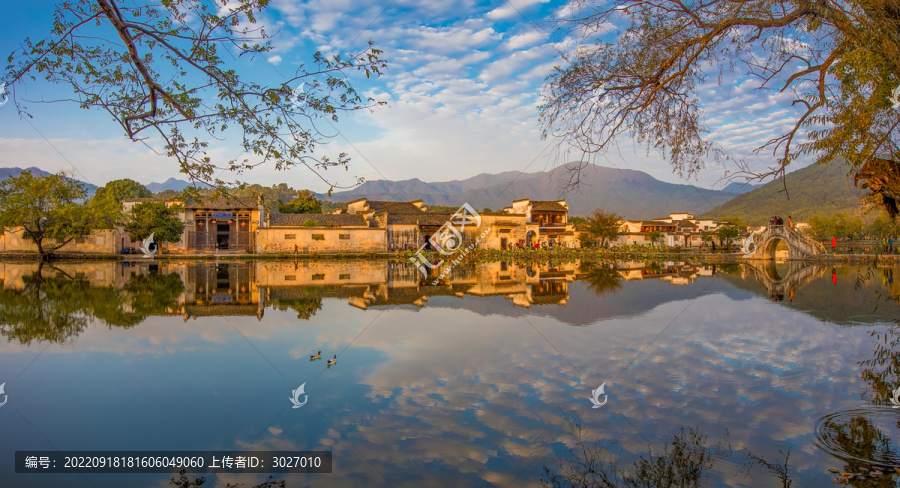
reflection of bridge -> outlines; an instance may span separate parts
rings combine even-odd
[[[809,262],[790,260],[783,265],[781,271],[776,267],[775,260],[764,263],[741,263],[742,275],[746,274],[751,276],[766,288],[770,296],[784,295],[803,287],[825,274],[826,267]],[[787,266],[787,270],[783,271],[783,266]]]
[[[753,236],[755,246],[751,246],[753,253],[744,256],[750,259],[759,259],[774,260],[777,245],[782,241],[786,246],[789,253],[789,260],[804,259],[809,259],[826,252],[825,247],[819,242],[807,236],[798,230],[781,225],[767,227],[762,233]]]

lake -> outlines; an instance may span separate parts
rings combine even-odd
[[[332,451],[331,474],[275,474],[289,486],[468,486],[568,486],[573,479],[606,479],[614,486],[676,486],[662,473],[670,469],[678,480],[703,486],[830,486],[842,471],[856,475],[853,486],[893,486],[900,466],[900,410],[891,408],[891,391],[900,385],[900,337],[893,323],[900,315],[892,267],[826,267],[802,263],[716,265],[674,262],[530,263],[504,262],[460,263],[437,284],[425,284],[414,266],[399,261],[353,260],[64,262],[47,265],[0,262],[0,378],[7,401],[0,409],[0,487],[168,487],[169,474],[15,474],[15,451]],[[268,478],[260,473],[188,473],[208,478],[203,486],[258,485]],[[303,396],[292,395],[303,384]]]

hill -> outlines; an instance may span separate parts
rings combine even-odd
[[[784,183],[780,180],[770,182],[757,189],[742,194],[703,215],[710,218],[738,217],[752,225],[762,225],[768,222],[769,217],[776,215],[786,218],[790,215],[796,221],[804,221],[817,214],[830,214],[841,211],[858,211],[860,198],[865,192],[857,188],[847,177],[850,168],[844,160],[836,160],[828,164],[809,166],[787,174]],[[785,183],[788,189],[788,196],[783,191]]]
[[[6,179],[10,176],[18,176],[23,171],[27,170],[31,172],[33,176],[50,176],[52,173],[40,169],[35,167],[32,167],[24,169],[17,167],[4,167],[0,169],[0,182]],[[78,180],[74,180],[82,184],[90,196],[98,189],[98,186]]]
[[[150,191],[155,194],[167,190],[180,191],[192,185],[188,182],[171,177],[162,183],[150,183],[144,186]]]
[[[567,178],[567,168],[558,167],[551,171],[528,173],[514,171],[495,174],[481,174],[468,179],[443,182],[424,182],[418,179],[398,181],[378,180],[368,181],[353,190],[333,193],[328,199],[345,202],[365,197],[374,200],[411,200],[422,199],[426,204],[456,206],[467,203],[479,210],[486,207],[497,210],[510,205],[513,200],[527,198],[534,200],[554,200],[565,198],[569,204],[571,216],[585,215],[597,208],[613,210],[630,219],[646,219],[668,215],[671,211],[700,213],[709,211],[735,197],[736,193],[699,188],[691,185],[666,183],[640,171],[591,165],[582,171],[582,185],[578,191],[562,194],[561,189]]]

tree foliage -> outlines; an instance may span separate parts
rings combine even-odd
[[[297,192],[296,197],[286,203],[280,203],[278,208],[281,213],[308,213],[315,214],[322,213],[322,201],[316,198],[315,194],[308,190],[301,190]]]
[[[726,247],[726,249],[730,248],[731,244],[740,234],[738,228],[733,226],[721,226],[716,229],[716,236],[719,241],[720,245]]]
[[[599,240],[601,246],[616,238],[619,230],[619,223],[622,219],[621,215],[614,212],[601,209],[596,209],[589,214],[583,227],[594,239]]]
[[[153,196],[152,192],[138,182],[127,178],[110,181],[102,187],[97,189],[94,196],[96,198],[104,198],[109,197],[121,204],[125,199],[136,198],[149,198]]]
[[[124,0],[75,0],[57,3],[50,35],[36,42],[26,38],[18,49],[10,54],[5,80],[21,114],[29,116],[19,90],[23,84],[39,79],[71,89],[74,99],[82,108],[103,110],[114,119],[132,141],[162,145],[160,152],[177,159],[182,172],[197,180],[223,185],[217,177],[221,170],[242,171],[270,161],[279,170],[302,164],[328,184],[321,171],[348,163],[348,156],[342,153],[333,158],[316,155],[317,147],[329,137],[316,129],[315,119],[338,121],[339,114],[380,104],[360,96],[350,83],[349,74],[358,71],[367,77],[380,75],[387,65],[371,41],[362,51],[350,55],[314,53],[312,67],[301,66],[278,86],[266,86],[238,73],[243,64],[261,63],[273,45],[259,18],[269,0],[237,0],[221,6],[214,2],[179,0],[132,2]],[[211,162],[210,145],[226,136],[239,140],[246,158],[221,165]]]
[[[862,219],[859,215],[852,215],[846,212],[839,212],[832,215],[821,215],[815,216],[809,219],[810,233],[820,239],[829,239],[833,236],[844,238],[845,237],[857,237],[862,235],[864,230],[864,225]]]
[[[185,209],[180,205],[168,205],[164,202],[141,202],[134,205],[132,209],[130,218],[123,228],[132,240],[142,240],[154,234],[154,242],[176,242],[180,241],[186,225],[179,217],[179,213]]]
[[[777,157],[775,166],[766,172],[743,171],[754,179],[785,175],[788,165],[806,155],[823,164],[842,156],[855,174],[885,153],[897,160],[900,111],[892,106],[891,93],[900,83],[900,6],[893,0],[851,0],[839,2],[807,0],[693,0],[676,2],[640,0],[575,0],[565,9],[573,14],[561,22],[562,31],[575,34],[580,42],[548,80],[541,117],[545,135],[554,135],[587,154],[602,153],[614,146],[618,137],[629,133],[649,148],[657,149],[680,175],[693,176],[710,161],[723,162],[729,158],[722,149],[707,138],[700,90],[716,75],[720,82],[729,74],[745,75],[760,80],[761,89],[792,93],[797,116],[781,135],[761,143],[756,151],[769,151]],[[625,26],[614,39],[606,35],[610,26]],[[878,176],[883,169],[872,168],[868,177]]]
[[[21,227],[25,236],[35,244],[42,256],[57,250],[78,237],[89,234],[91,230],[111,228],[115,224],[114,206],[106,205],[107,201],[98,199],[86,200],[87,194],[82,184],[61,173],[45,176],[34,176],[27,170],[16,176],[10,176],[0,184],[0,228],[6,231]],[[48,243],[49,238],[54,240],[53,244]]]

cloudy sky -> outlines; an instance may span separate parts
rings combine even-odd
[[[387,102],[387,106],[345,117],[332,129],[336,136],[322,149],[327,156],[345,151],[353,158],[348,172],[333,175],[346,185],[359,176],[370,179],[445,181],[510,170],[539,171],[550,169],[562,162],[554,151],[555,140],[541,140],[537,108],[541,85],[558,60],[558,53],[572,44],[553,34],[553,20],[566,8],[565,1],[553,0],[310,0],[274,0],[261,20],[274,35],[275,51],[242,67],[242,76],[277,87],[316,52],[345,53],[359,51],[372,38],[390,64],[386,74],[377,80],[355,79],[356,86],[367,95]],[[43,104],[38,101],[68,96],[61,87],[50,87],[34,82],[17,87],[17,95],[27,99],[34,119],[21,119],[10,102],[0,108],[0,165],[72,171],[82,180],[101,185],[111,179],[129,177],[145,183],[179,177],[177,163],[125,138],[121,128],[102,113],[83,110],[70,103]],[[701,88],[712,137],[737,158],[751,155],[753,149],[787,126],[795,115],[788,95],[759,90],[755,80],[726,76],[720,85],[717,81]],[[9,53],[26,37],[36,40],[46,37],[54,11],[51,2],[19,2],[6,6],[7,18],[17,19],[0,33],[0,52]],[[649,152],[625,138],[617,151],[595,162],[606,166],[642,170],[664,181],[684,183],[655,152]],[[285,173],[264,166],[236,178],[266,185],[285,182],[296,188],[327,189],[308,170],[297,168]],[[690,184],[721,189],[726,168],[711,165]],[[210,153],[221,164],[240,155],[239,147],[224,141]],[[774,157],[756,157],[757,167],[772,165]]]

